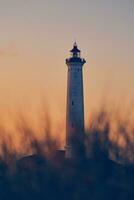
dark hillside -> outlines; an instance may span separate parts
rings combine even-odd
[[[134,192],[133,188],[134,184],[134,166],[124,166],[107,159],[101,159],[97,160],[93,159],[87,160],[65,160],[63,156],[62,157],[60,151],[60,156],[56,155],[52,160],[48,160],[41,156],[35,155],[23,158],[16,163],[16,169],[11,173],[9,169],[5,164],[1,162],[0,167],[0,187],[1,199],[18,199],[22,200],[27,199],[31,200],[38,199],[89,199],[93,200],[108,199],[116,199],[120,200],[129,199],[134,199]]]

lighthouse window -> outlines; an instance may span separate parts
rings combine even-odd
[[[74,124],[72,122],[72,127],[74,127]]]
[[[79,72],[79,68],[77,71]]]
[[[72,105],[73,107],[74,103],[72,100]]]

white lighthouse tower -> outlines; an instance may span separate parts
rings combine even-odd
[[[81,54],[81,52],[78,48],[76,43],[75,41],[73,48],[70,52],[71,52],[71,57],[65,60],[68,67],[67,91],[67,100],[66,121],[66,144],[65,157],[68,158],[76,158],[84,155],[84,107],[83,86],[83,66],[86,62],[85,59],[81,58],[80,52]]]

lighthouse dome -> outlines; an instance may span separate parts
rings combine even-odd
[[[82,52],[78,49],[77,44],[76,42],[75,42],[72,50],[69,51],[72,53],[79,53]]]

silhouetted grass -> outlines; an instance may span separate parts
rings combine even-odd
[[[89,126],[86,132],[86,139],[87,155],[88,157],[92,157],[98,159],[103,157],[104,158],[108,158],[120,163],[125,164],[129,164],[134,163],[134,125],[133,125],[131,120],[127,120],[127,115],[126,118],[122,117],[118,111],[118,113],[112,110],[109,110],[102,108],[99,112],[95,113],[89,123]]]
[[[111,199],[125,200],[134,198],[133,186],[134,184],[134,168],[133,164],[134,160],[133,133],[134,128],[130,121],[126,120],[116,112],[110,111],[103,108],[98,112],[92,115],[92,117],[89,122],[89,126],[85,133],[86,150],[88,158],[78,159],[65,159],[64,155],[64,151],[57,151],[60,147],[59,138],[54,137],[51,131],[51,124],[50,120],[47,116],[43,118],[44,124],[37,130],[40,132],[36,132],[31,123],[28,122],[24,116],[19,115],[14,129],[18,135],[17,134],[17,139],[14,140],[12,133],[5,128],[1,126],[0,131],[1,138],[0,145],[1,150],[0,173],[0,199],[4,200],[7,199],[25,200],[44,199],[69,199],[76,200],[83,199],[100,200]],[[41,137],[37,137],[37,135],[41,135]]]

